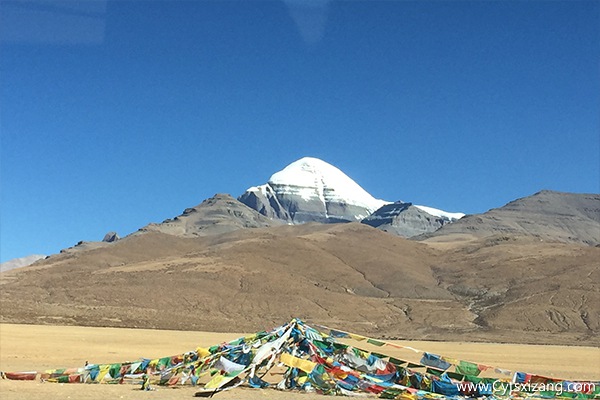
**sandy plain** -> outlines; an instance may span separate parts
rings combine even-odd
[[[239,333],[225,333],[65,326],[0,324],[0,371],[28,371],[81,366],[87,361],[94,363],[125,362],[143,357],[152,358],[177,354],[194,349],[199,346],[208,346],[237,338],[244,335]],[[395,341],[395,343],[447,356],[513,370],[517,370],[568,379],[600,380],[600,348],[576,346],[549,346],[453,342]],[[18,381],[0,380],[0,399],[177,399],[193,397],[197,389],[189,386],[174,388],[161,388],[148,392],[140,391],[137,385],[95,385],[43,383],[36,381]],[[314,394],[280,392],[270,389],[259,390],[242,388],[218,394],[216,398],[231,399],[322,399],[325,397]],[[358,347],[410,360],[418,360],[420,355],[410,350],[371,346],[363,342],[352,342]]]

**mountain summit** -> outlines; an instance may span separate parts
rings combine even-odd
[[[243,203],[256,210],[267,217],[281,219],[291,223],[320,222],[336,222],[359,221],[371,214],[388,202],[374,198],[360,186],[340,170],[332,165],[319,159],[310,157],[304,157],[290,164],[282,170],[273,174],[266,184],[249,188],[239,199]]]
[[[249,188],[238,200],[262,214],[272,219],[278,219],[294,224],[309,222],[331,223],[360,221],[376,228],[401,236],[409,237],[437,230],[440,227],[463,217],[463,213],[451,213],[430,207],[400,202],[393,203],[375,198],[335,166],[314,157],[305,157],[290,164],[282,170],[273,174],[266,184]]]

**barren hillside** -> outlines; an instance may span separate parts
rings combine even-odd
[[[254,331],[266,325],[277,324],[294,316],[371,335],[415,339],[496,341],[574,344],[599,344],[600,321],[600,248],[503,237],[439,246],[405,240],[358,223],[331,225],[312,224],[239,230],[214,236],[188,238],[153,232],[131,236],[101,248],[57,255],[30,267],[1,274],[1,321],[8,322],[230,331]]]

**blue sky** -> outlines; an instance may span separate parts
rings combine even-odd
[[[600,192],[600,2],[594,1],[230,1],[4,1],[0,2],[1,261],[34,253],[53,254],[82,240],[99,240],[111,229],[125,235],[148,223],[167,219],[221,191],[238,197],[247,187],[266,182],[270,175],[302,156],[316,156],[339,167],[374,196],[392,201],[401,200],[467,213],[482,212],[543,189],[595,193]]]

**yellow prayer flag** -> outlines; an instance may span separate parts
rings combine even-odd
[[[290,367],[297,368],[309,374],[313,370],[317,363],[307,360],[301,359],[292,355],[288,353],[283,353],[280,358],[281,362]]]
[[[358,341],[362,341],[367,339],[367,337],[361,335],[350,333],[349,332],[349,336],[353,339]]]
[[[110,364],[105,364],[107,365],[100,365],[99,369],[99,373],[96,380],[97,382],[101,382],[107,374],[111,366]]]
[[[247,344],[247,342],[252,342],[256,340],[257,336],[256,334],[251,334],[253,335],[246,336],[245,335],[244,340]]]
[[[199,347],[196,350],[199,359],[202,359],[210,355],[211,354],[209,350],[205,348]]]
[[[207,389],[215,389],[221,387],[234,378],[235,377],[229,377],[225,375],[217,374],[205,385],[206,390]]]
[[[459,360],[447,357],[441,357],[442,360],[447,362],[448,363],[455,365],[459,365],[460,361]]]

